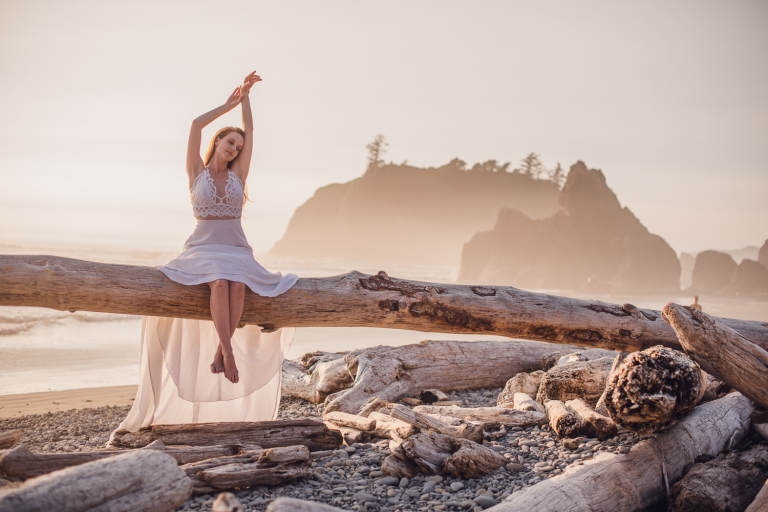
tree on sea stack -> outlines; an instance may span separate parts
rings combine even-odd
[[[381,134],[378,134],[371,143],[365,146],[368,150],[368,170],[377,169],[383,166],[385,162],[382,157],[386,150],[388,143],[385,136]]]
[[[537,154],[532,152],[528,154],[525,158],[521,160],[521,164],[519,168],[514,170],[517,172],[528,176],[535,179],[539,178],[545,169]]]

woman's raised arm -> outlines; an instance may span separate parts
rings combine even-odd
[[[236,107],[242,100],[241,88],[237,87],[229,97],[224,105],[218,107],[200,116],[193,121],[190,129],[187,152],[186,165],[190,188],[197,176],[201,173],[204,168],[204,164],[200,154],[202,135],[202,129],[220,116]]]
[[[243,183],[246,181],[249,171],[253,148],[253,121],[249,95],[250,90],[253,85],[263,79],[254,71],[245,78],[240,90],[244,136],[243,146],[236,159],[231,166],[231,170],[240,178]]]

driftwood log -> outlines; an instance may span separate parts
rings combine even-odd
[[[340,276],[321,278],[301,278],[289,291],[274,298],[261,297],[247,290],[242,323],[260,325],[269,330],[290,326],[299,327],[345,326],[350,327],[383,327],[447,333],[479,333],[595,348],[635,351],[659,344],[675,348],[680,347],[673,330],[662,319],[658,311],[523,291],[512,287],[425,283],[391,278],[382,272],[376,275],[351,272]],[[0,305],[44,307],[67,311],[89,311],[210,320],[209,286],[185,286],[167,279],[158,269],[147,267],[97,263],[60,257],[1,255],[0,260]],[[758,345],[768,348],[768,328],[763,323],[724,319],[724,323]]]
[[[370,434],[376,437],[392,439],[397,441],[401,441],[417,433],[417,429],[412,425],[379,412],[371,412],[368,417],[376,421],[376,428]]]
[[[273,500],[267,507],[266,512],[342,512],[343,509],[320,503],[309,501],[305,501],[293,498],[288,498],[283,497]]]
[[[339,427],[347,427],[362,431],[373,431],[376,427],[376,421],[363,416],[356,415],[335,411],[324,414],[323,420],[334,424]]]
[[[514,404],[514,395],[517,393],[523,393],[531,397],[536,397],[541,380],[544,374],[540,369],[531,373],[523,372],[518,373],[513,377],[507,381],[504,388],[497,398],[497,406],[510,406],[506,404]]]
[[[347,388],[352,385],[352,378],[347,369],[344,359],[345,353],[329,353],[315,352],[304,355],[299,361],[286,360],[283,364],[281,390],[283,395],[301,398],[316,404],[321,403],[331,394]]]
[[[457,426],[446,423],[440,420],[412,410],[407,407],[397,404],[390,405],[390,415],[394,418],[410,424],[416,427],[422,431],[432,431],[452,437],[469,439],[477,443],[482,443],[484,438],[484,430],[482,426],[469,423],[463,423]]]
[[[686,353],[694,359],[706,372],[727,383],[762,406],[768,409],[768,352],[750,342],[738,333],[717,319],[697,310],[672,303],[668,303],[663,310],[664,318],[675,330]]]
[[[495,428],[502,425],[508,427],[520,427],[524,428],[546,424],[547,420],[546,415],[539,412],[527,411],[506,408],[494,407],[484,407],[468,408],[453,406],[436,406],[418,406],[414,408],[414,411],[425,414],[450,416],[455,418],[482,423],[486,429]]]
[[[10,431],[0,432],[0,449],[6,449],[11,448],[19,442],[23,435],[23,430],[12,430]]]
[[[445,391],[501,387],[517,373],[534,370],[539,367],[542,353],[552,350],[553,345],[545,343],[514,341],[485,341],[471,342],[449,341],[424,341],[420,343],[396,347],[381,346],[353,351],[345,357],[349,373],[355,376],[355,382],[352,388],[333,395],[326,404],[326,411],[338,411],[356,414],[374,396],[389,402],[394,402],[406,397],[416,396],[424,389],[436,388]]]
[[[578,429],[580,433],[589,437],[596,438],[601,441],[605,440],[616,435],[618,431],[618,428],[614,421],[607,417],[596,412],[585,402],[579,399],[565,401],[565,405],[573,414],[577,419],[579,424]]]
[[[113,432],[110,442],[111,446],[121,448],[141,448],[159,439],[166,445],[182,445],[205,446],[226,444],[257,445],[266,448],[297,445],[305,445],[312,451],[334,449],[341,445],[342,441],[340,434],[331,430],[322,422],[306,419],[254,422],[206,423],[171,425],[153,425],[134,432],[119,431]]]
[[[415,476],[415,467],[427,474],[439,474],[446,473],[458,478],[477,478],[497,469],[506,463],[506,459],[491,449],[467,439],[456,438],[437,433],[421,433],[413,436],[402,443],[382,462],[382,471],[391,476],[404,477],[410,478]]]
[[[593,360],[568,362],[554,366],[543,375],[539,385],[536,401],[543,404],[547,400],[555,400],[564,401],[577,398],[582,399],[594,407],[606,387],[606,382],[612,366],[612,358],[600,358]]]
[[[125,450],[100,450],[88,452],[54,453],[32,453],[25,446],[21,445],[0,454],[0,475],[24,480],[69,467],[75,466],[125,453]],[[141,449],[151,449],[161,451],[173,457],[177,464],[181,465],[212,458],[235,455],[245,450],[253,450],[262,448],[258,446],[225,445],[207,446],[165,446],[161,441],[156,441]]]
[[[311,462],[310,451],[304,446],[299,445],[246,452],[236,456],[213,458],[180,467],[192,481],[194,494],[203,494],[223,490],[261,485],[274,486],[298,478],[305,478]]]
[[[33,512],[46,511],[69,512],[92,510],[108,512],[133,512],[139,510],[149,512],[163,512],[172,510],[187,500],[192,492],[192,482],[171,456],[155,450],[137,450],[58,471],[29,480],[16,488],[0,488],[0,512]]]
[[[746,508],[745,512],[768,512],[768,480],[766,480],[759,492],[750,505]]]
[[[605,395],[605,406],[611,418],[619,425],[642,434],[647,434],[669,428],[687,415],[699,403],[706,389],[706,379],[700,367],[683,353],[660,346],[629,354],[619,365],[606,384]]]
[[[546,354],[542,358],[542,370],[547,371],[560,364],[582,361],[589,361],[606,357],[613,359],[616,355],[615,351],[600,349],[586,349],[572,352],[561,350]]]
[[[539,403],[534,400],[527,394],[518,392],[514,394],[513,408],[518,410],[527,411],[533,411],[541,413],[546,413],[545,408]]]
[[[748,399],[736,392],[721,399],[703,404],[672,428],[634,445],[628,454],[599,453],[594,459],[584,461],[582,465],[571,465],[562,473],[512,495],[504,502],[487,510],[494,512],[509,512],[527,510],[551,510],[561,512],[580,512],[586,510],[593,512],[641,511],[656,503],[667,494],[666,481],[671,485],[682,477],[686,467],[692,465],[699,456],[714,456],[749,429],[749,417],[752,407]]]
[[[728,512],[745,510],[757,495],[768,476],[768,446],[757,445],[745,451],[720,454],[717,458],[708,462],[695,464],[683,478],[672,486],[668,500],[668,512]]]
[[[576,415],[559,400],[545,400],[544,405],[548,421],[551,428],[559,437],[564,438],[571,437],[579,431],[580,426],[580,422]]]

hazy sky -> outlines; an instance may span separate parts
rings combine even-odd
[[[471,163],[491,159],[516,163],[528,152],[538,152],[548,167],[560,161],[566,168],[579,159],[603,170],[612,189],[652,232],[662,235],[678,252],[760,245],[768,236],[768,5],[763,1],[620,2],[404,1],[178,2],[0,0],[0,243],[23,236],[179,247],[193,227],[183,163],[190,120],[221,103],[253,68],[265,78],[253,91],[256,145],[244,223],[254,249],[264,252],[281,236],[294,209],[320,186],[361,176],[366,164],[365,145],[379,132],[390,140],[389,160],[436,167],[457,156]],[[205,139],[219,126],[239,122],[239,110],[212,124]]]

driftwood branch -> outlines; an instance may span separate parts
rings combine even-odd
[[[12,430],[10,431],[0,432],[0,449],[5,449],[10,448],[14,446],[19,442],[23,435],[23,430]]]
[[[715,456],[736,437],[749,430],[749,417],[752,407],[748,399],[736,392],[721,399],[703,404],[669,430],[637,444],[625,455],[602,453],[593,459],[567,468],[563,473],[513,495],[504,502],[487,510],[494,512],[509,512],[527,510],[556,510],[560,512],[574,512],[589,510],[593,512],[630,511],[644,510],[664,497],[667,492],[665,481],[671,485],[682,477],[686,467],[694,463],[698,456]]]
[[[725,382],[762,406],[768,409],[768,352],[756,346],[719,320],[697,310],[668,302],[663,311],[665,319],[676,331],[685,351],[708,373]]]
[[[88,510],[96,510],[112,512],[131,511],[164,512],[172,510],[187,500],[192,490],[192,482],[171,456],[155,450],[139,450],[58,471],[29,480],[17,488],[0,489],[0,512],[24,512],[41,511],[76,512]]]
[[[247,290],[242,323],[262,325],[267,330],[288,326],[301,327],[315,326],[382,327],[446,333],[480,333],[565,344],[633,351],[659,344],[674,348],[680,347],[673,330],[661,319],[660,312],[636,308],[529,292],[510,287],[473,286],[426,283],[390,278],[384,272],[373,276],[354,272],[334,277],[300,279],[291,290],[275,298],[260,297]],[[170,281],[156,268],[96,263],[60,257],[2,255],[0,259],[0,305],[44,307],[67,311],[89,311],[200,319],[210,319],[209,288],[204,285],[189,287]],[[761,323],[723,318],[724,323],[758,345],[768,348],[768,327]]]
[[[342,444],[341,434],[331,430],[322,422],[306,419],[254,422],[208,423],[169,425],[153,425],[143,428],[136,432],[117,431],[112,434],[110,446],[122,448],[140,448],[160,439],[165,445],[180,445],[207,446],[231,443],[242,445],[256,445],[267,448],[296,445],[305,445],[312,451],[334,449]]]

